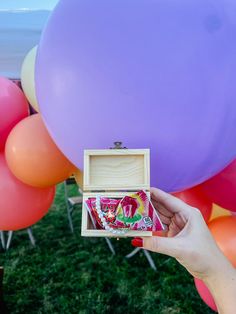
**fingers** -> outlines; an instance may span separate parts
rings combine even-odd
[[[154,199],[152,203],[158,212],[160,218],[163,224],[167,225],[170,232],[169,236],[173,236],[179,233],[181,229],[185,226],[187,219],[185,219],[184,215],[177,213],[176,214],[171,212],[164,207],[159,203],[157,203]],[[171,222],[173,226],[173,222],[175,227],[176,228],[169,228],[169,227],[171,224]]]
[[[173,220],[177,226],[178,226],[180,230],[183,229],[187,222],[187,219],[183,219],[185,218],[183,217],[178,214],[176,214],[173,218]]]
[[[176,221],[172,220],[171,223],[168,228],[168,237],[173,237],[180,233],[181,230],[175,222]]]
[[[174,214],[174,213],[165,208],[162,204],[158,202],[154,199],[152,199],[152,203],[155,208],[156,209],[157,209],[159,213],[169,218],[172,218]]]
[[[171,219],[170,218],[165,216],[166,215],[162,215],[161,213],[159,213],[159,217],[160,217],[162,223],[166,225],[170,225],[171,221]]]
[[[143,240],[143,248],[153,252],[157,252],[163,254],[164,254],[177,258],[179,255],[181,251],[179,243],[179,240],[175,238],[159,237],[145,237]]]
[[[154,201],[161,204],[162,206],[166,208],[167,211],[174,213],[178,213],[189,214],[190,209],[191,207],[183,202],[179,199],[159,189],[155,188],[151,188],[150,193],[151,191],[151,197],[153,201],[154,203]]]

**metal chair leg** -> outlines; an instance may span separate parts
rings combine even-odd
[[[72,218],[71,213],[72,215],[73,208],[71,208],[69,203],[68,202],[68,194],[66,181],[64,181],[64,190],[66,205],[67,209],[67,213],[69,224],[70,229],[73,234],[74,232],[74,230]]]
[[[147,250],[143,250],[144,254],[146,257],[149,263],[151,268],[155,271],[157,271],[156,265],[155,264],[150,254]]]
[[[8,250],[10,246],[12,240],[13,232],[14,231],[8,231],[8,237],[6,246],[6,250]]]
[[[27,229],[27,230],[29,237],[30,241],[33,247],[34,246],[35,248],[36,244],[36,241],[34,237],[32,232],[32,228],[31,227]]]
[[[72,215],[71,215],[73,210],[72,207],[71,209],[67,203],[67,212],[69,224],[70,229],[73,234],[74,232],[74,228],[72,219]]]
[[[126,254],[126,258],[130,258],[137,254],[140,250],[143,250],[145,256],[148,261],[151,268],[155,271],[157,271],[157,270],[156,266],[149,252],[148,251],[141,248],[135,248],[132,252],[127,255]]]
[[[113,255],[115,255],[115,253],[116,255],[115,250],[109,238],[106,237],[105,239],[110,250]]]
[[[0,231],[0,234],[2,247],[5,251],[5,238],[4,231]]]
[[[135,248],[132,252],[125,256],[125,257],[129,259],[130,258],[134,256],[136,254],[142,249],[140,248]]]

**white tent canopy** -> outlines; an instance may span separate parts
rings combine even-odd
[[[38,44],[42,30],[47,20],[50,13],[55,6],[58,0],[0,0],[0,75],[3,76],[16,79],[20,77],[20,71],[23,60],[28,51],[33,47]]]

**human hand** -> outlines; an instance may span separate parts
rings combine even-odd
[[[154,206],[158,212],[161,219],[166,226],[164,237],[156,236],[142,238],[137,238],[133,239],[132,244],[154,252],[165,254],[173,257],[189,271],[193,276],[205,281],[215,275],[217,271],[221,272],[223,267],[231,268],[231,266],[216,244],[199,210],[186,204],[177,198],[156,188],[151,188],[151,199]]]

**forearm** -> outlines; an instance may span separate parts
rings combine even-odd
[[[226,258],[217,265],[219,265],[214,274],[213,274],[205,280],[205,283],[211,292],[212,294],[220,314],[232,314],[236,313],[236,271]]]

